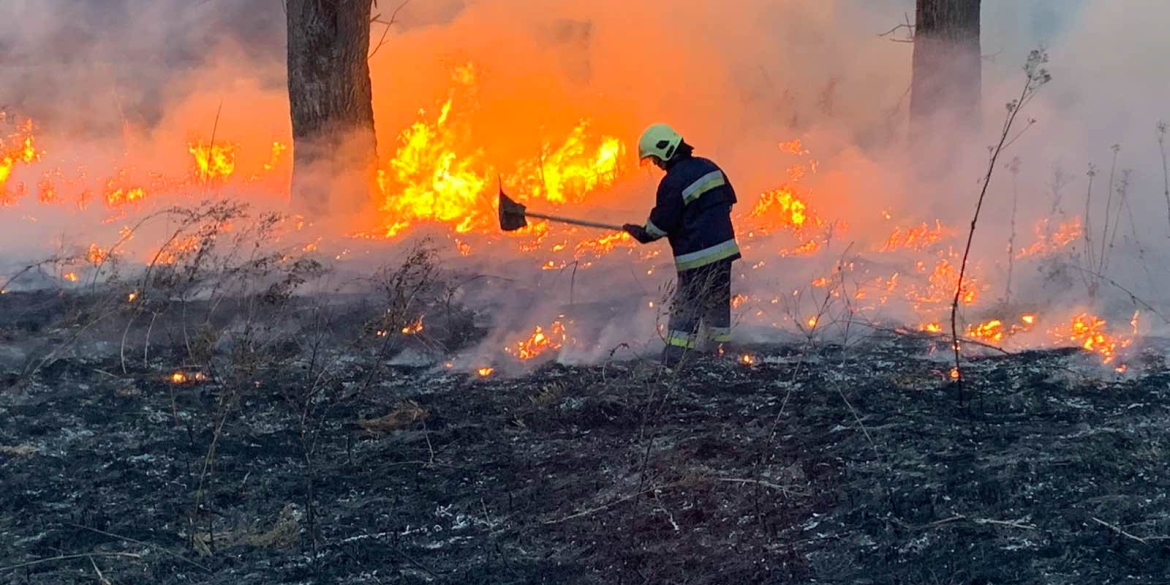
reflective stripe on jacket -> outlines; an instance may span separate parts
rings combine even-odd
[[[648,233],[655,238],[667,237],[673,250],[677,271],[691,270],[725,259],[735,260],[741,258],[730,216],[732,206],[737,202],[734,190],[725,174],[714,162],[704,158],[681,155],[678,159],[672,161],[658,188],[656,203],[645,226]]]

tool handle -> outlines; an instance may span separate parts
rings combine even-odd
[[[612,230],[615,231],[624,231],[624,226],[589,221],[530,212],[525,212],[525,215],[532,218],[544,219],[550,221],[580,226]]]

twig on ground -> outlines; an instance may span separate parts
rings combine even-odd
[[[955,514],[953,516],[919,526],[911,525],[895,519],[895,522],[906,528],[919,531],[932,529],[957,522],[968,521],[978,525],[989,525],[1000,526],[1025,530],[1035,530],[1037,527],[1033,524],[1028,523],[1023,520],[1000,520],[984,518],[971,518],[962,514]]]
[[[89,556],[88,558],[97,576],[100,585],[111,585],[110,581],[106,579],[104,575],[96,563],[96,562],[92,556]]]
[[[835,388],[854,418],[874,452],[876,457],[881,458],[881,455],[876,444],[858,413],[854,408],[846,396],[840,385],[836,381],[828,378]]]
[[[98,534],[139,545],[158,550],[187,564],[208,573],[213,572],[208,567],[194,562],[175,552],[161,546],[94,528],[78,524],[70,523],[66,523],[66,525],[77,528],[90,531]]]
[[[1027,523],[1022,520],[998,520],[992,519],[980,518],[972,520],[977,524],[984,525],[992,525],[1001,526],[1026,530],[1035,530],[1037,527],[1033,524]]]
[[[600,506],[581,511],[577,513],[554,520],[544,521],[543,524],[548,525],[558,524],[581,517],[588,516],[603,511],[621,503],[631,500],[645,493],[652,491],[657,487],[650,490],[644,490],[637,493],[628,495]]]
[[[1118,526],[1110,524],[1095,517],[1090,518],[1099,524],[1108,528],[1112,531],[1118,534],[1143,544],[1148,544],[1148,539],[1136,536],[1124,530]]]
[[[99,552],[67,555],[61,555],[53,557],[40,559],[18,564],[0,567],[0,572],[4,572],[27,567],[53,562],[80,559],[94,557],[111,557],[141,559],[141,555],[131,553],[113,552],[109,553]]]
[[[740,478],[719,478],[715,481],[727,483],[733,483],[757,485],[778,491],[787,496],[791,496],[795,495],[800,496],[807,495],[806,492],[793,489],[792,487],[765,481],[759,480]]]

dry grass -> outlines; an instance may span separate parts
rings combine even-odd
[[[430,415],[429,411],[414,401],[408,400],[398,403],[392,411],[382,417],[360,420],[357,424],[368,433],[377,437],[382,437],[392,432],[407,429],[418,423],[426,420]]]
[[[128,399],[139,398],[144,394],[138,384],[130,383],[121,387],[120,387],[115,390],[115,395],[120,398]]]
[[[540,408],[546,407],[556,403],[564,393],[565,389],[564,385],[559,383],[545,384],[538,393],[528,397],[533,406]]]
[[[217,531],[212,535],[208,533],[196,534],[193,540],[193,547],[200,556],[207,557],[214,555],[214,548],[227,548],[242,546],[270,549],[290,548],[299,542],[301,527],[301,515],[296,506],[290,503],[284,506],[270,529],[260,530],[258,526],[248,526],[233,530]]]
[[[250,546],[264,548],[286,548],[296,544],[299,538],[300,528],[299,514],[294,504],[286,504],[280,513],[276,521],[270,530],[259,532],[251,532],[244,535],[242,539],[243,544]]]
[[[27,444],[12,446],[0,445],[0,455],[3,455],[13,457],[29,457],[37,453],[38,449],[34,446]]]

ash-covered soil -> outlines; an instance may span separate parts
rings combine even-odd
[[[189,370],[186,384],[168,380],[180,357],[157,347],[150,359],[90,358],[63,353],[29,377],[9,366],[0,402],[0,582],[17,584],[538,583],[1069,583],[1170,583],[1170,475],[1166,447],[1169,372],[1154,364],[1121,380],[1104,374],[1074,350],[982,358],[968,370],[968,407],[960,407],[945,364],[929,356],[925,340],[886,337],[849,350],[758,347],[755,366],[710,358],[676,374],[639,359],[587,367],[548,365],[520,379],[480,378],[443,370],[378,367],[357,351],[312,369],[302,354],[257,366],[247,379]],[[2,342],[22,344],[34,326]]]

